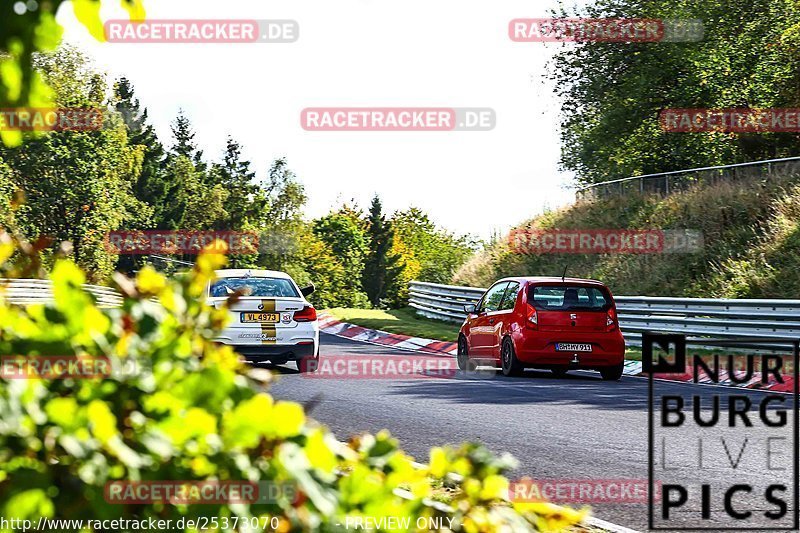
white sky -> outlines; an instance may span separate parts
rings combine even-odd
[[[64,4],[57,19],[66,26],[65,39],[88,53],[112,78],[128,76],[165,145],[171,144],[169,125],[182,107],[193,123],[198,144],[208,158],[221,155],[227,134],[231,134],[244,146],[244,153],[262,176],[273,159],[285,155],[309,194],[308,217],[323,215],[343,200],[356,199],[364,209],[377,191],[389,212],[413,205],[426,210],[436,222],[456,232],[486,237],[494,230],[504,230],[543,211],[569,202],[574,194],[563,187],[571,182],[571,175],[559,172],[558,102],[545,75],[545,62],[563,44],[513,43],[506,33],[511,18],[545,17],[556,0],[490,2],[470,0],[227,0],[145,0],[148,19],[293,19],[299,22],[300,39],[290,44],[140,44],[98,43],[75,21],[70,4]],[[491,107],[496,111],[497,125],[491,132],[306,132],[299,125],[303,107]],[[118,1],[104,1],[103,18],[125,18]]]

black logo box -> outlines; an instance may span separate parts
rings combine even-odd
[[[792,416],[793,424],[792,431],[793,453],[793,495],[792,526],[785,527],[655,527],[654,518],[654,438],[655,434],[654,421],[654,374],[685,374],[687,370],[687,337],[682,334],[672,334],[646,332],[642,333],[642,372],[648,374],[648,530],[656,531],[798,531],[800,527],[800,450],[798,439],[798,428],[800,428],[800,411],[797,406],[800,395],[800,384],[798,378],[798,365],[800,361],[800,339],[747,339],[729,340],[697,339],[698,343],[703,342],[719,346],[740,346],[749,342],[756,342],[760,344],[791,344],[793,348],[793,408]],[[667,354],[671,345],[675,346],[674,363],[659,356],[658,362],[653,362],[653,347],[658,346]],[[738,387],[730,386],[734,390]]]

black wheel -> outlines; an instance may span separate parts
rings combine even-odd
[[[557,367],[551,368],[551,372],[556,376],[558,377],[562,377],[566,375],[569,370],[569,368],[565,366],[561,367]]]
[[[319,355],[313,357],[304,357],[295,361],[297,368],[300,373],[313,373],[318,369],[319,365]]]
[[[616,381],[620,379],[623,373],[623,363],[615,366],[603,368],[600,370],[601,374],[603,380]]]
[[[463,371],[467,370],[469,367],[469,361],[467,341],[463,335],[458,337],[458,341],[457,360],[458,368]]]
[[[505,339],[502,346],[501,353],[501,359],[502,371],[505,376],[517,376],[522,374],[524,367],[519,361],[516,356],[513,345],[510,339]]]

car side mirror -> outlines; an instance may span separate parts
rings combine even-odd
[[[300,289],[301,294],[304,296],[308,296],[314,292],[315,291],[315,287],[313,283]]]
[[[476,311],[476,305],[474,304],[465,304],[463,307],[465,312],[468,314],[474,314]]]

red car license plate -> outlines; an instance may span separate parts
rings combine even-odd
[[[592,344],[576,343],[556,343],[555,347],[556,351],[586,352],[592,352]]]

